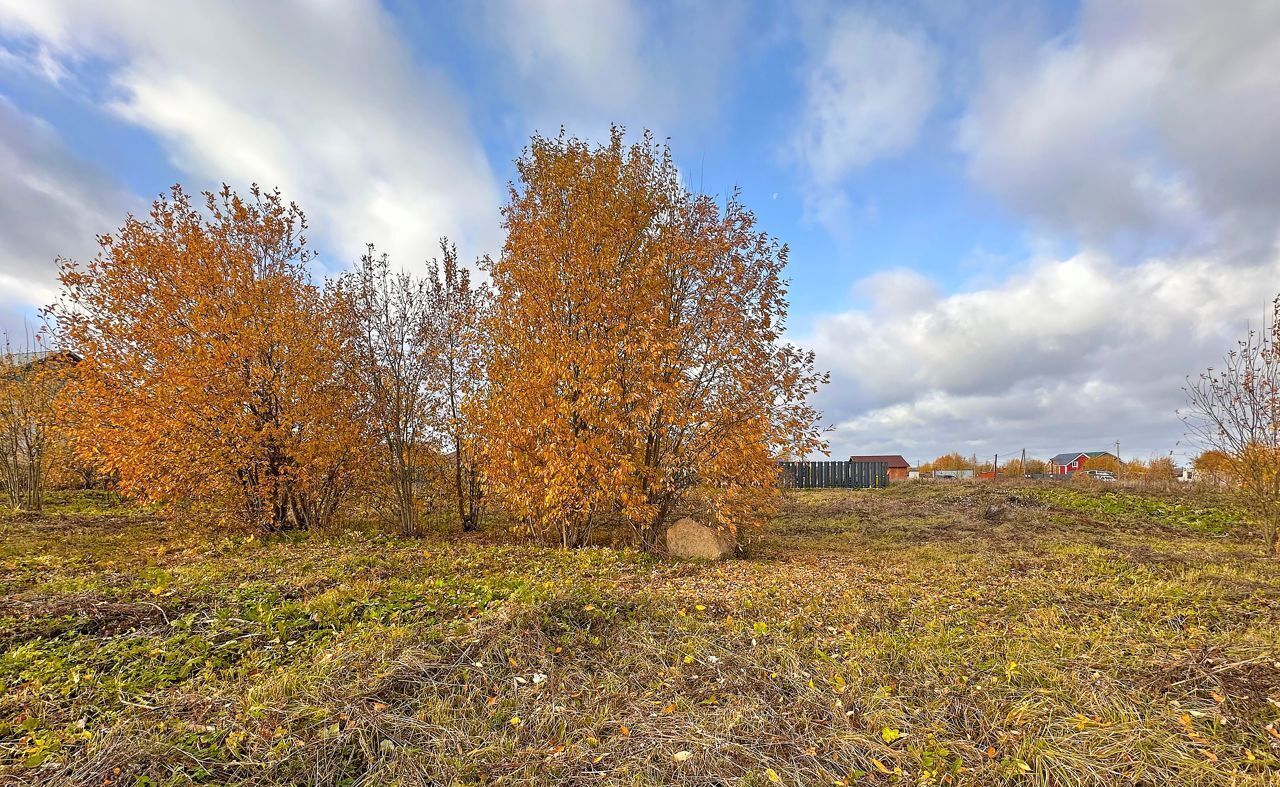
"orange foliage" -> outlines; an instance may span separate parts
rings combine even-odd
[[[203,213],[178,186],[169,199],[156,200],[147,219],[129,218],[116,234],[101,237],[101,253],[85,266],[62,261],[63,297],[50,311],[57,321],[63,344],[84,356],[58,407],[81,456],[104,470],[118,473],[121,490],[146,500],[196,504],[235,512],[241,521],[273,531],[327,522],[352,484],[366,440],[332,323],[333,300],[309,280],[304,217],[297,207],[254,187],[246,200],[226,189],[206,196]]]
[[[1151,459],[1144,467],[1144,475],[1146,479],[1152,481],[1171,482],[1176,480],[1179,472],[1178,467],[1170,456],[1159,456]]]
[[[921,472],[931,472],[935,470],[949,470],[974,469],[974,464],[972,458],[964,456],[957,452],[951,452],[938,457],[931,461],[926,463],[920,467]]]
[[[1115,477],[1120,477],[1130,471],[1139,471],[1143,464],[1138,460],[1131,460],[1135,467],[1130,468],[1124,463],[1109,454],[1095,457],[1091,457],[1084,461],[1084,471],[1103,471],[1112,473]]]
[[[1025,474],[1043,474],[1048,473],[1050,469],[1047,461],[1035,458],[1027,458],[1025,466],[1022,470]]]
[[[815,413],[804,401],[825,378],[813,370],[812,355],[780,342],[787,308],[782,274],[787,248],[755,229],[755,217],[732,195],[722,207],[709,197],[693,195],[681,185],[669,151],[646,134],[640,143],[627,147],[616,127],[608,143],[596,148],[578,139],[536,137],[517,164],[519,179],[503,212],[508,236],[500,259],[486,263],[495,288],[488,398],[482,412],[488,484],[535,536],[564,545],[584,544],[600,515],[619,511],[646,545],[654,546],[669,512],[685,503],[700,505],[708,518],[730,532],[756,520],[778,496],[776,457],[821,448]]]
[[[1235,463],[1232,457],[1220,450],[1206,450],[1192,462],[1195,469],[1205,481],[1215,484],[1224,484],[1233,479],[1235,472]]]
[[[1041,474],[1047,472],[1047,462],[1034,458],[1027,458],[1024,465],[1022,459],[1018,457],[1007,461],[1002,464],[1000,471],[1000,477],[1019,478],[1027,474]]]

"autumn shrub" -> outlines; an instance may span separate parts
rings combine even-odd
[[[1224,359],[1219,368],[1209,368],[1184,388],[1189,405],[1182,415],[1191,439],[1213,455],[1211,466],[1227,482],[1262,528],[1265,548],[1271,555],[1280,555],[1280,296],[1273,301],[1272,312],[1261,330],[1251,330]]]
[[[82,460],[118,477],[121,491],[144,500],[193,505],[271,531],[328,523],[356,482],[368,440],[333,320],[334,299],[310,280],[305,215],[276,192],[263,192],[255,186],[246,198],[226,189],[206,194],[202,211],[179,186],[153,204],[148,217],[130,217],[116,233],[102,236],[100,253],[89,263],[61,262],[62,297],[50,310],[62,344],[79,352],[84,359],[58,399],[58,413]]]
[[[951,470],[972,469],[976,466],[973,458],[964,456],[957,452],[950,452],[920,466],[920,471],[926,473],[936,470]]]
[[[402,533],[417,534],[422,514],[440,515],[442,507],[450,507],[463,531],[477,528],[480,517],[474,427],[466,408],[484,386],[484,335],[480,327],[489,299],[486,285],[473,285],[469,270],[458,262],[455,245],[441,239],[442,260],[428,261],[424,276],[393,267],[388,255],[377,255],[372,244],[355,269],[338,278],[336,286],[344,348],[380,450],[374,481]],[[441,481],[449,494],[441,494]]]
[[[732,194],[723,205],[683,188],[669,150],[647,135],[629,147],[616,127],[599,147],[571,137],[535,137],[516,165],[519,178],[502,213],[507,236],[501,256],[485,264],[495,289],[494,308],[487,323],[491,342],[487,396],[479,412],[485,442],[485,480],[506,507],[536,538],[566,546],[584,544],[602,517],[619,514],[646,546],[655,547],[668,516],[678,505],[695,504],[709,521],[729,531],[756,521],[778,497],[775,457],[820,447],[815,413],[805,400],[825,378],[813,370],[813,355],[781,342],[787,310],[783,273],[788,249],[755,228],[755,216]]]
[[[0,483],[9,506],[16,510],[41,511],[44,489],[64,481],[70,462],[66,442],[56,429],[53,405],[55,397],[65,378],[69,359],[61,354],[42,355],[31,351],[17,352],[7,345],[0,352]]]

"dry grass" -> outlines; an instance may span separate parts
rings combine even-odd
[[[353,532],[260,542],[112,509],[4,522],[0,564],[0,781],[37,784],[771,784],[1278,784],[1280,758],[1280,564],[1228,528],[1216,502],[1194,505],[1093,489],[1057,497],[1036,487],[914,483],[880,491],[796,493],[768,535],[750,544],[750,558],[716,565],[671,562],[610,548],[564,552],[453,537],[401,540]]]

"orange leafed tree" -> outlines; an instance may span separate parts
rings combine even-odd
[[[332,320],[333,300],[309,280],[304,216],[297,207],[255,186],[246,199],[225,188],[205,197],[203,211],[178,187],[154,204],[147,219],[129,217],[117,233],[101,237],[101,253],[87,265],[62,261],[62,298],[51,308],[64,346],[84,356],[59,401],[60,415],[81,455],[105,471],[118,473],[121,490],[146,500],[202,505],[212,510],[234,512],[241,521],[272,531],[328,522],[350,487],[366,441]]]
[[[822,448],[816,413],[805,401],[826,378],[814,371],[812,355],[780,342],[787,310],[782,274],[788,250],[755,228],[755,217],[732,195],[723,206],[683,188],[669,150],[647,135],[629,147],[617,127],[600,147],[572,137],[536,138],[517,163],[519,179],[503,212],[507,240],[499,260],[486,263],[496,296],[488,327],[492,342],[488,393],[482,415],[486,445],[485,479],[509,509],[539,537],[568,546],[584,543],[600,516],[618,511],[647,546],[655,546],[668,515],[678,506],[698,505],[709,519],[728,532],[755,521],[778,497],[775,458]]]
[[[1141,472],[1141,462],[1137,460],[1128,464],[1135,464],[1132,468],[1110,455],[1105,455],[1087,459],[1084,469],[1109,472],[1118,477],[1124,475],[1130,470]]]
[[[973,458],[964,456],[957,452],[952,452],[940,456],[922,466],[921,472],[930,472],[936,470],[949,470],[972,469],[974,468]]]
[[[1233,469],[1233,460],[1229,455],[1219,450],[1206,450],[1194,460],[1193,465],[1195,469],[1206,482],[1217,485],[1228,483],[1232,477]]]

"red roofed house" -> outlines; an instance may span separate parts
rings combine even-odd
[[[1068,475],[1084,469],[1089,460],[1109,457],[1118,461],[1118,457],[1108,451],[1076,452],[1059,453],[1050,460],[1050,472],[1056,475]]]
[[[885,462],[887,466],[888,477],[890,481],[907,479],[911,465],[900,455],[856,455],[850,457],[850,462]]]

